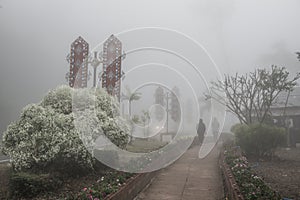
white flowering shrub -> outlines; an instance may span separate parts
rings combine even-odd
[[[70,167],[75,167],[79,169],[89,169],[93,168],[95,161],[89,150],[84,144],[94,145],[95,138],[99,132],[103,133],[115,144],[120,147],[124,147],[127,143],[129,129],[125,121],[121,119],[116,111],[118,106],[114,98],[110,97],[105,91],[101,90],[92,91],[91,89],[82,89],[87,91],[96,102],[96,113],[97,127],[92,127],[96,134],[92,133],[91,137],[80,135],[74,124],[74,114],[72,111],[72,95],[75,90],[67,86],[61,86],[49,92],[39,104],[31,104],[25,107],[22,112],[19,120],[9,125],[3,136],[3,146],[2,151],[11,158],[13,166],[15,170],[37,170],[41,171],[52,170],[66,170],[70,171]],[[87,118],[89,121],[93,118]]]
[[[72,93],[73,89],[67,86],[61,86],[56,89],[49,91],[48,93],[43,99],[41,103],[41,106],[45,107],[49,107],[55,110],[56,112],[66,114],[70,114],[72,111]]]
[[[113,118],[114,116],[118,116],[120,115],[119,110],[119,106],[115,99],[110,95],[104,95],[102,94],[107,93],[102,89],[96,89],[96,92],[93,94],[96,94],[96,105],[97,111],[104,111],[109,118]]]

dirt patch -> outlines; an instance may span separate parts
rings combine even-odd
[[[249,159],[250,163],[252,167],[265,181],[269,186],[280,193],[284,197],[296,200],[300,200],[300,148],[295,149],[281,149],[276,152],[276,157],[271,160],[265,160],[261,159],[259,160]]]

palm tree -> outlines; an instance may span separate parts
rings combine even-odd
[[[128,100],[129,106],[129,117],[131,117],[131,110],[132,106],[130,105],[132,105],[132,101],[136,101],[140,99],[141,97],[141,93],[139,92],[132,92],[128,86],[126,86],[126,93],[127,94],[123,95],[123,99],[126,100]]]
[[[122,94],[122,100],[128,100],[129,106],[129,118],[131,122],[133,127],[135,126],[133,124],[139,121],[139,120],[135,115],[132,119],[131,117],[132,101],[136,101],[140,99],[141,97],[141,93],[139,92],[132,92],[130,88],[128,87],[130,86],[126,86],[126,94]],[[131,133],[130,138],[130,142],[128,143],[132,143],[133,139],[132,132],[135,130],[132,130]]]

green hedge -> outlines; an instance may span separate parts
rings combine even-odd
[[[49,174],[38,174],[40,175],[34,174],[21,172],[19,173],[14,173],[11,175],[10,182],[10,193],[12,198],[20,198],[18,197],[27,198],[32,198],[40,194],[49,192],[54,191],[59,188],[62,184],[62,181],[57,178],[52,177],[51,178]]]
[[[232,131],[234,132],[235,136],[236,144],[240,146],[244,151],[247,155],[264,156],[273,156],[275,149],[286,144],[286,133],[285,129],[271,126],[264,124],[259,124],[245,125],[240,124],[232,127]]]

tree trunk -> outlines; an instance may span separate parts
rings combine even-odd
[[[129,116],[131,119],[131,101],[129,101]]]

